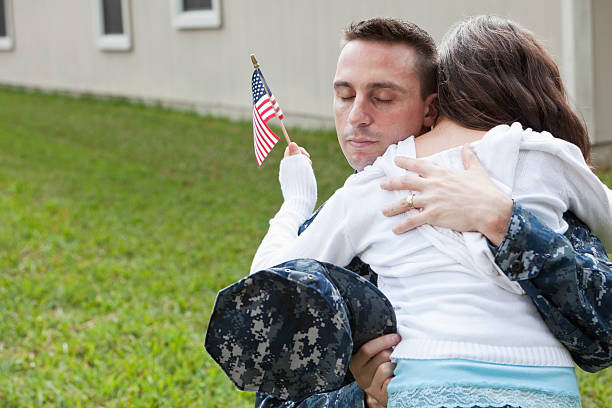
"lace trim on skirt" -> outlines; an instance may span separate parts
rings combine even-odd
[[[457,408],[488,407],[539,408],[581,408],[580,398],[572,396],[551,394],[537,391],[495,388],[485,388],[469,386],[459,386],[452,385],[422,388],[389,393],[388,408]]]

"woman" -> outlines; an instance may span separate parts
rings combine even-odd
[[[280,166],[297,177],[281,178],[285,201],[253,261],[252,271],[302,256],[343,265],[357,254],[379,273],[379,287],[389,297],[396,310],[401,341],[392,354],[397,363],[394,377],[388,387],[390,407],[471,407],[475,406],[580,407],[580,400],[571,357],[552,335],[518,285],[497,272],[487,254],[486,242],[481,235],[423,226],[399,237],[390,232],[395,220],[386,219],[378,212],[394,193],[378,190],[380,179],[402,173],[392,162],[396,154],[424,158],[435,164],[453,168],[463,167],[459,147],[439,152],[440,141],[452,135],[457,146],[470,142],[497,185],[556,231],[564,231],[563,213],[570,209],[590,225],[609,246],[611,237],[609,192],[588,169],[589,149],[586,128],[567,103],[557,67],[529,32],[510,21],[489,17],[478,17],[462,23],[451,32],[441,47],[439,103],[442,116],[433,130],[415,139],[410,138],[392,146],[371,166],[353,177],[331,198],[309,228],[297,238],[292,224],[283,225],[283,219],[295,216],[291,206],[307,188],[288,188],[290,184],[307,183],[308,160],[297,156],[284,161]],[[410,202],[418,209],[419,201],[415,194]],[[546,130],[570,143],[553,138]],[[296,191],[290,198],[287,191]]]

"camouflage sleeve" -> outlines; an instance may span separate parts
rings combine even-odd
[[[316,394],[301,401],[287,401],[257,393],[255,401],[255,408],[364,408],[364,393],[354,381],[344,387],[332,392]]]
[[[517,281],[531,298],[551,331],[570,352],[576,364],[586,371],[596,372],[612,365],[612,265],[600,240],[579,220],[569,212],[563,216],[570,226],[565,234],[556,233],[542,223],[532,214],[515,203],[509,228],[500,246],[492,249],[497,264],[510,279]]]

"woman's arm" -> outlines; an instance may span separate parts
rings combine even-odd
[[[289,260],[301,258],[311,258],[323,262],[328,262],[340,265],[347,265],[355,255],[355,251],[346,232],[346,223],[349,218],[345,207],[345,200],[346,190],[338,190],[327,202],[308,229],[298,236],[299,227],[312,212],[316,200],[316,194],[313,199],[313,189],[316,193],[316,184],[309,159],[302,155],[293,155],[282,159],[281,164],[279,178],[283,192],[284,202],[279,211],[271,221],[269,229],[256,253],[251,266],[251,273],[276,265]]]
[[[309,158],[301,154],[291,154],[290,146],[280,164],[279,176],[284,202],[274,218],[269,221],[270,227],[255,255],[251,268],[251,273],[263,268],[274,265],[269,263],[278,249],[291,242],[297,237],[298,228],[311,214],[317,199],[317,190],[316,181]]]

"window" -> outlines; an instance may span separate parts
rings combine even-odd
[[[96,26],[98,27],[97,38],[97,45],[99,49],[106,51],[128,51],[131,49],[130,8],[129,0],[93,0],[97,3],[95,6],[97,13],[95,18],[97,22]]]
[[[124,34],[122,18],[121,0],[102,0],[103,28],[105,35],[114,34]]]
[[[12,49],[13,47],[12,16],[12,0],[0,0],[0,51],[7,51]]]
[[[221,25],[220,0],[172,0],[171,3],[172,10],[173,26],[178,29],[192,29],[215,28],[219,28]]]
[[[3,0],[0,0],[0,37],[7,37],[6,22],[5,9]]]
[[[183,0],[183,10],[185,11],[208,10],[212,10],[212,0]]]

